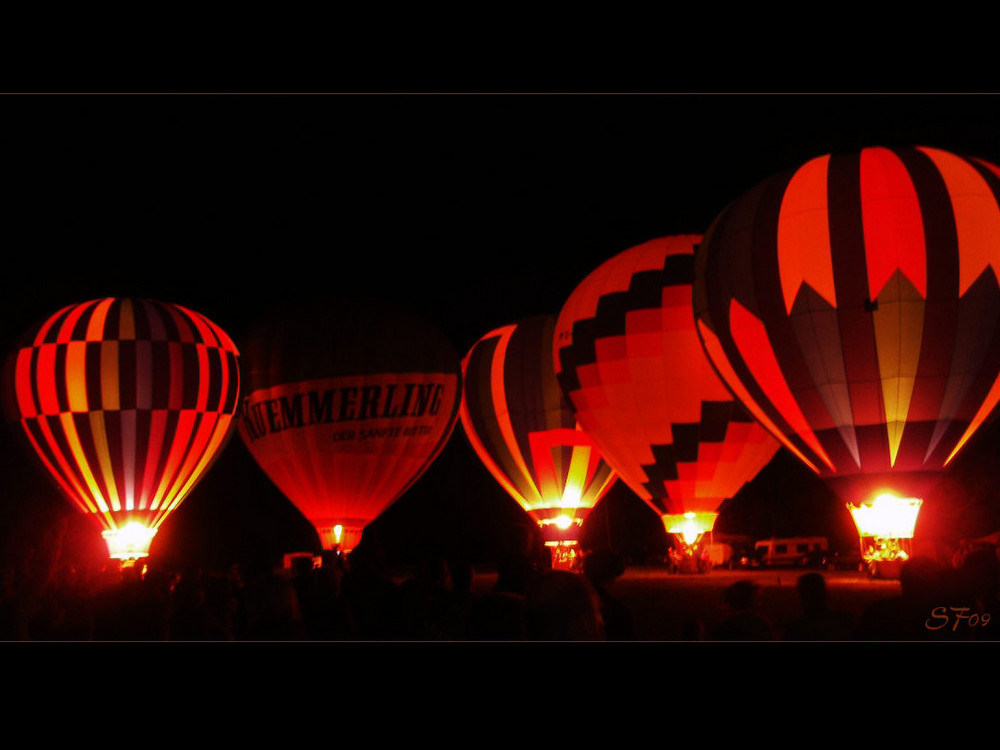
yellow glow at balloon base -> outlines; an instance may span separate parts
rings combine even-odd
[[[323,550],[337,550],[345,554],[350,552],[360,543],[364,527],[364,523],[341,523],[321,522],[315,525]]]
[[[690,511],[682,514],[665,514],[661,516],[666,531],[683,541],[684,545],[690,547],[696,545],[704,533],[712,530],[718,514],[714,512],[696,512]]]
[[[157,529],[149,528],[138,522],[130,522],[120,528],[102,531],[102,535],[107,545],[111,559],[134,560],[148,556],[151,542],[156,533]]]

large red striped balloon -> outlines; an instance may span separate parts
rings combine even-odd
[[[63,308],[34,330],[8,360],[8,382],[14,386],[10,398],[25,435],[52,476],[78,508],[101,525],[112,557],[125,559],[146,556],[154,532],[188,494],[226,439],[238,401],[239,383],[238,351],[226,333],[203,315],[179,306],[149,300],[103,298]]]
[[[245,393],[238,422],[240,436],[263,471],[316,529],[323,548],[349,552],[359,543],[364,528],[416,482],[442,450],[456,425],[461,395],[461,362],[450,341],[436,327],[407,310],[373,302],[346,300],[311,300],[279,308],[253,326],[244,345]]]
[[[922,498],[1000,400],[1000,290],[996,279],[1000,263],[1000,182],[996,166],[933,148],[875,148],[814,158],[800,167],[764,181],[727,207],[714,221],[698,251],[694,307],[706,351],[726,381],[751,412],[809,467],[830,480],[849,502],[861,502],[880,485]]]
[[[616,475],[603,459],[593,440],[580,428],[556,381],[551,357],[555,316],[530,317],[487,333],[473,345],[463,361],[464,387],[461,420],[467,437],[485,466],[518,504],[540,525],[548,544],[576,544],[585,517],[614,482]]]
[[[694,534],[712,529],[721,502],[733,496],[768,463],[779,444],[733,399],[703,354],[695,329],[691,300],[695,245],[701,237],[690,235],[655,239],[627,250],[605,262],[583,280],[566,301],[557,319],[553,354],[558,379],[579,420],[625,483],[661,516],[667,530],[679,533],[685,524]]]

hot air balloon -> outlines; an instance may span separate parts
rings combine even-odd
[[[551,355],[555,316],[540,314],[488,332],[475,343],[462,362],[465,385],[460,417],[467,437],[485,466],[518,504],[539,524],[545,544],[552,550],[553,568],[575,569],[579,564],[578,543],[583,521],[617,478],[588,434],[581,430],[555,379]]]
[[[346,299],[308,301],[279,308],[251,328],[244,347],[245,394],[238,419],[239,435],[263,471],[316,529],[323,549],[347,554],[358,545],[364,528],[414,484],[443,449],[457,421],[461,394],[460,358],[442,331],[408,311],[385,304]]]
[[[164,520],[181,503],[201,477],[227,437],[238,402],[239,382],[238,350],[224,331],[201,314],[180,306],[148,300],[109,297],[62,308],[29,333],[7,361],[8,404],[28,441],[59,486],[78,508],[101,526],[111,558],[129,563],[148,555],[150,542]]]
[[[769,462],[779,447],[777,442],[741,407],[718,378],[703,353],[695,328],[691,300],[695,246],[701,237],[690,235],[656,239],[621,252],[588,275],[570,295],[558,316],[553,351],[557,378],[579,421],[626,484],[662,518],[666,530],[682,543],[677,548],[687,553],[686,564],[699,560],[706,550],[697,546],[702,535],[713,528],[721,502],[732,497]]]
[[[1000,294],[996,277],[1000,264],[1000,180],[996,166],[936,149],[870,147],[851,153],[825,155],[764,181],[728,206],[713,222],[697,254],[694,307],[705,350],[734,394],[781,442],[855,508],[888,490],[904,498],[923,499],[995,406],[1000,395]],[[895,503],[912,529],[914,502]]]

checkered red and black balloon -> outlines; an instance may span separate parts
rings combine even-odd
[[[695,330],[691,299],[695,246],[701,237],[689,235],[656,239],[626,250],[602,264],[584,279],[566,301],[558,317],[553,352],[558,380],[582,426],[595,440],[607,460],[629,487],[661,516],[691,512],[712,514],[768,463],[779,445],[736,401],[716,375],[703,352]]]

